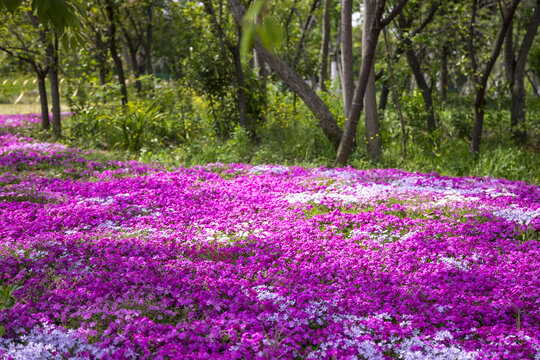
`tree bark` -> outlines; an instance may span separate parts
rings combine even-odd
[[[448,61],[449,49],[447,44],[446,43],[443,47],[442,51],[441,62],[441,68],[440,91],[440,95],[441,101],[445,102],[447,98],[448,80]]]
[[[115,10],[113,0],[105,0],[106,10],[109,24],[108,25],[108,44],[110,53],[114,63],[117,74],[121,92],[121,101],[124,108],[127,106],[128,96],[124,71],[122,61],[118,53],[117,45],[116,40],[116,27]]]
[[[46,86],[46,81],[45,83],[47,72],[37,69],[36,69],[39,97],[40,95],[40,101],[42,118],[41,125],[43,130],[49,130],[50,126],[49,111],[48,106]]]
[[[144,48],[145,66],[146,70],[146,74],[149,75],[153,74],[152,50],[153,40],[153,4],[150,2],[146,8],[147,17],[146,36],[146,40],[143,44]]]
[[[348,121],[350,113],[352,101],[355,89],[354,81],[353,64],[352,26],[352,10],[353,4],[352,0],[342,0],[341,15],[341,65],[342,75],[341,79],[342,83],[342,90],[344,106],[344,114],[346,121]]]
[[[52,104],[52,125],[53,135],[55,139],[61,138],[61,122],[60,99],[59,87],[58,72],[58,37],[56,31],[54,33],[54,38],[53,42],[49,45],[50,63],[49,67],[50,77],[51,96]]]
[[[389,90],[390,90],[387,82],[383,80],[382,88],[380,93],[378,109],[382,114],[385,110],[387,105],[388,100]]]
[[[351,102],[348,119],[345,124],[342,138],[339,145],[337,154],[334,162],[334,166],[345,166],[349,157],[356,134],[356,130],[360,115],[363,109],[363,101],[364,97],[372,70],[377,42],[380,30],[375,12],[376,3],[372,0],[364,0],[364,30],[362,46],[362,60],[358,83],[354,92],[354,96]],[[380,142],[376,140],[379,136],[378,131],[378,122],[375,124],[366,124],[366,140],[368,152],[371,159],[376,161],[380,160],[381,156]],[[344,71],[344,81],[346,77],[346,73]]]
[[[137,57],[137,49],[126,29],[122,27],[122,31],[124,36],[124,42],[127,47],[129,55],[129,59],[131,64],[132,71],[135,78],[135,87],[138,94],[142,94],[142,86],[141,82],[139,78],[141,74],[139,70],[139,65]]]
[[[237,93],[239,112],[239,120],[240,126],[246,130],[251,136],[253,136],[248,119],[247,103],[246,99],[245,88],[244,75],[242,67],[240,51],[241,33],[241,28],[239,25],[237,28],[237,45],[230,49],[232,51],[235,65],[235,73],[237,85]]]
[[[255,40],[255,48],[264,60],[281,79],[286,82],[291,89],[301,98],[313,114],[319,120],[319,124],[326,136],[335,147],[338,146],[342,135],[342,131],[338,125],[336,120],[326,105],[310,86],[290,67],[276,55],[271,53],[259,41]]]
[[[364,105],[364,119],[366,132],[367,150],[369,158],[377,162],[381,162],[382,152],[382,144],[381,137],[379,133],[379,120],[377,110],[376,93],[375,82],[374,65],[375,61],[371,62],[369,77],[363,99]],[[362,33],[362,44],[369,41],[369,30],[366,26],[369,18],[373,18],[375,14],[371,13],[376,9],[371,6],[367,6],[365,1],[364,6],[364,19],[363,23],[364,27]],[[363,46],[362,59],[363,59],[367,56]]]
[[[330,16],[331,0],[324,0],[323,7],[324,7],[323,12],[322,39],[320,61],[320,66],[319,87],[322,91],[326,91],[326,87],[325,83],[328,79],[328,65],[329,53],[330,31]]]
[[[535,5],[535,9],[528,25],[516,58],[513,40],[513,21],[511,21],[505,39],[505,45],[504,50],[506,75],[509,85],[511,96],[511,125],[512,137],[517,141],[521,143],[525,143],[527,139],[527,134],[524,128],[526,114],[525,110],[526,100],[526,93],[524,83],[526,74],[525,67],[527,58],[540,24],[540,0],[536,0]]]
[[[436,127],[435,117],[433,105],[432,92],[432,88],[428,85],[421,67],[420,63],[412,46],[413,46],[411,39],[407,37],[403,39],[406,48],[405,53],[408,62],[416,82],[422,93],[424,108],[426,115],[426,126],[427,130],[430,135],[435,131]],[[404,17],[401,14],[398,18],[399,27],[403,31],[409,27],[409,25]]]
[[[323,131],[332,144],[337,147],[341,139],[342,131],[337,124],[337,122],[325,103],[320,99],[313,89],[308,86],[295,71],[276,55],[271,53],[263,46],[261,42],[257,39],[254,44],[255,50],[259,53],[261,57],[283,81],[287,83],[292,90],[299,96],[317,119]],[[228,0],[233,15],[238,23],[242,21],[245,11],[239,0]]]
[[[345,166],[349,157],[356,134],[356,129],[363,107],[363,99],[365,94],[373,64],[378,37],[382,29],[390,23],[401,11],[408,0],[401,0],[393,6],[391,11],[386,18],[382,18],[385,6],[385,0],[364,0],[364,28],[366,32],[366,37],[362,44],[362,61],[358,81],[351,104],[349,118],[346,122],[334,164],[334,166]],[[366,126],[366,139],[368,151],[373,157],[372,159],[376,161],[381,158],[382,152],[380,139],[380,134],[378,134],[378,118],[377,123]]]

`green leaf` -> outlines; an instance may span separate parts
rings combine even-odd
[[[62,0],[51,0],[50,7],[48,11],[48,18],[57,29],[62,29],[65,25],[65,21],[68,13],[67,8],[65,4]]]
[[[269,16],[264,18],[262,25],[263,31],[265,35],[268,39],[271,47],[278,46],[281,42],[283,38],[283,30],[274,16]]]
[[[253,47],[254,42],[255,40],[256,30],[255,25],[251,24],[252,25],[245,26],[244,29],[242,37],[240,51],[242,59],[246,59],[248,54]]]
[[[43,20],[47,18],[47,14],[50,8],[51,4],[51,0],[41,0],[39,1],[35,0],[32,2],[32,6],[33,10],[37,11],[38,17]]]
[[[1,337],[5,334],[6,330],[4,326],[0,325],[0,337]]]
[[[7,8],[9,12],[14,13],[15,10],[21,5],[22,1],[23,0],[3,0],[1,3]]]
[[[257,17],[262,13],[263,7],[266,3],[262,0],[258,0],[253,3],[248,10],[244,18],[244,23],[247,24],[245,25],[254,23]]]

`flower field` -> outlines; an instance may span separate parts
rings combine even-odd
[[[214,164],[168,171],[158,166],[129,162],[94,161],[91,153],[0,132],[0,323],[4,328],[0,343],[0,359],[475,359],[540,359],[540,187],[527,183],[487,178],[454,178],[392,170],[362,170]]]

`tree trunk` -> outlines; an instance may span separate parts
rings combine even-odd
[[[513,21],[511,21],[505,39],[505,47],[504,51],[506,76],[508,81],[511,95],[511,125],[512,137],[517,141],[521,143],[525,143],[527,139],[527,134],[524,128],[526,114],[525,110],[526,100],[526,93],[524,83],[526,74],[525,67],[527,58],[540,24],[540,0],[536,0],[536,6],[532,17],[528,25],[516,58],[513,43]]]
[[[473,72],[473,80],[475,83],[475,121],[472,136],[471,151],[475,157],[479,156],[480,147],[482,135],[485,106],[485,96],[488,80],[494,65],[500,53],[507,31],[520,0],[514,0],[508,6],[496,38],[488,60],[484,68],[478,77],[479,70],[475,55],[475,47],[473,42],[477,8],[477,1],[473,0],[473,6],[469,34],[468,44],[470,60]]]
[[[45,83],[47,72],[40,70],[36,70],[36,71],[40,101],[42,118],[41,124],[43,130],[49,130],[50,126],[49,111],[48,106],[46,86],[46,81]]]
[[[382,88],[380,93],[378,109],[379,109],[380,113],[383,113],[385,110],[387,105],[389,92],[389,87],[386,81],[383,81]]]
[[[446,43],[442,48],[441,67],[440,91],[440,95],[441,101],[445,102],[447,98],[448,80],[448,59],[449,51],[448,46]]]
[[[535,78],[534,74],[531,75],[530,72],[526,72],[526,76],[533,90],[533,94],[538,98],[540,98],[540,96],[536,79]]]
[[[356,134],[356,130],[360,115],[363,109],[363,102],[370,76],[372,72],[376,46],[380,32],[380,28],[377,23],[376,14],[376,4],[374,0],[364,0],[364,27],[362,47],[362,60],[358,82],[354,94],[351,104],[348,121],[346,121],[342,137],[334,163],[334,166],[345,166],[349,157]],[[366,140],[368,152],[372,160],[376,161],[380,160],[382,152],[380,148],[380,142],[376,139],[381,137],[378,133],[378,119],[376,123],[366,123]]]
[[[116,40],[116,25],[114,5],[112,0],[106,0],[106,9],[109,23],[108,26],[108,35],[109,39],[108,43],[110,52],[114,62],[117,74],[121,92],[121,101],[124,108],[127,106],[128,98],[125,76],[122,61],[118,53],[117,45]]]
[[[94,33],[96,41],[96,59],[98,68],[100,84],[102,86],[106,84],[107,73],[106,56],[107,51],[106,46],[103,41],[99,30],[94,30]]]
[[[54,32],[54,42],[50,46],[50,61],[51,61],[49,66],[50,76],[51,97],[52,103],[52,125],[53,135],[55,139],[61,138],[61,122],[60,99],[59,87],[58,72],[58,37],[56,32]]]
[[[321,47],[320,64],[319,89],[326,92],[326,87],[325,83],[328,79],[328,65],[329,53],[330,31],[330,16],[331,0],[324,0],[323,21],[322,42]]]
[[[241,33],[241,27],[238,26],[237,31],[237,45],[230,49],[233,55],[235,66],[235,72],[237,87],[237,93],[239,113],[239,121],[240,125],[248,134],[253,135],[250,128],[248,119],[247,104],[245,90],[244,76],[241,61],[240,51]]]
[[[123,29],[125,43],[127,46],[129,54],[129,59],[131,63],[132,71],[134,75],[135,79],[135,86],[136,90],[139,95],[142,93],[142,85],[140,79],[141,73],[139,69],[139,65],[137,57],[137,50],[132,40],[129,35],[125,29]]]
[[[255,50],[259,53],[261,57],[283,81],[287,83],[294,92],[299,95],[309,109],[318,120],[323,131],[332,144],[337,147],[340,141],[342,133],[334,117],[326,105],[310,87],[303,81],[299,75],[280,58],[276,55],[269,52],[258,39],[254,44]],[[239,0],[228,0],[231,7],[231,11],[237,22],[241,24],[245,11]]]
[[[482,135],[485,109],[485,103],[486,105],[485,96],[485,88],[481,88],[477,87],[475,97],[475,106],[474,110],[475,114],[474,125],[472,136],[472,140],[471,149],[472,153],[478,156],[479,154]]]
[[[335,147],[339,145],[342,135],[342,131],[338,125],[336,120],[326,105],[310,86],[291,68],[282,60],[277,55],[271,54],[259,41],[255,40],[255,48],[259,53],[263,59],[282,80],[286,82],[289,87],[301,98],[313,114],[319,120],[319,124],[326,136]],[[232,2],[236,0],[228,0]]]
[[[334,164],[334,166],[345,166],[349,157],[356,134],[356,129],[363,107],[363,99],[367,88],[370,75],[372,73],[376,47],[379,35],[382,29],[390,23],[401,11],[408,0],[400,0],[393,6],[391,11],[386,18],[382,18],[385,8],[385,0],[364,0],[364,32],[367,34],[362,43],[362,61],[358,81],[351,104],[349,118],[346,122]],[[378,132],[378,119],[376,117],[377,124],[366,124],[366,139],[368,151],[375,161],[381,158],[382,154],[380,135]],[[373,133],[376,129],[377,133]]]
[[[422,93],[424,108],[426,115],[426,126],[427,130],[430,135],[434,132],[436,127],[432,96],[432,88],[427,83],[419,61],[413,48],[413,44],[409,38],[405,38],[404,43],[406,47],[405,54],[408,62],[411,69],[417,85],[420,89]],[[407,22],[403,16],[398,16],[398,22],[401,30],[405,30],[408,26]]]
[[[342,0],[341,15],[341,48],[342,90],[344,106],[344,115],[347,122],[349,120],[352,101],[355,89],[354,84],[353,61],[352,27],[352,10],[353,4],[352,0]]]
[[[153,39],[152,35],[153,27],[152,23],[153,21],[153,6],[150,2],[146,8],[147,17],[146,36],[146,40],[143,45],[145,50],[144,54],[145,60],[146,74],[149,75],[153,74],[152,50]]]
[[[375,61],[372,61],[365,94],[363,98],[364,106],[364,115],[367,146],[367,151],[369,158],[377,162],[381,162],[382,153],[381,146],[382,142],[379,132],[379,125],[377,109],[374,65]],[[368,23],[367,18],[376,16],[374,14],[370,14],[369,11],[375,11],[371,7],[364,5],[365,12],[364,15],[364,25]],[[369,30],[365,25],[362,34],[362,43],[368,42]],[[362,56],[362,60],[366,55],[363,51]]]

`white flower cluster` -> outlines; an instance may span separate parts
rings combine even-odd
[[[518,207],[514,205],[511,209],[500,209],[493,212],[494,216],[505,218],[507,220],[514,221],[517,223],[527,225],[533,220],[538,217],[540,217],[540,208],[535,210],[526,209]]]
[[[463,259],[452,258],[448,257],[440,257],[439,260],[440,262],[445,264],[449,266],[449,267],[453,267],[459,270],[466,271],[470,270],[471,266],[469,262]]]
[[[251,168],[248,172],[248,173],[253,174],[261,174],[265,173],[276,174],[284,174],[290,172],[290,170],[288,167],[279,165],[259,165]]]
[[[477,351],[470,352],[453,345],[447,346],[442,343],[448,339],[450,340],[454,338],[449,331],[440,331],[434,335],[432,339],[422,339],[416,336],[411,338],[400,339],[399,347],[394,348],[398,354],[400,359],[409,360],[447,360],[451,359],[468,360],[476,359],[479,355]],[[410,350],[414,348],[417,349],[419,347],[423,350]]]
[[[101,349],[86,343],[77,337],[74,330],[63,331],[54,327],[53,325],[43,324],[43,327],[36,326],[26,335],[22,335],[16,339],[7,339],[0,336],[0,357],[4,359],[21,360],[49,360],[64,359],[67,353],[70,359],[87,359],[89,354],[95,358],[102,358],[114,349]]]

